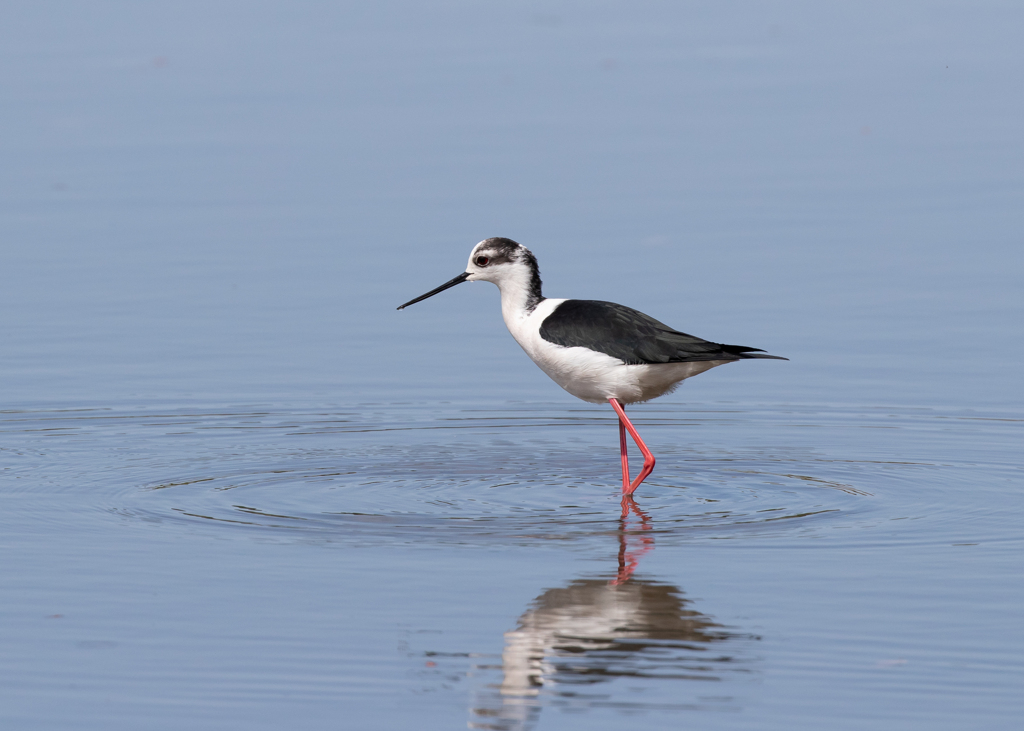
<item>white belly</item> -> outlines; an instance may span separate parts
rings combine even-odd
[[[605,403],[612,397],[625,404],[642,402],[673,391],[681,381],[729,361],[711,361],[640,365],[627,365],[620,359],[581,347],[564,347],[545,340],[539,334],[540,323],[563,299],[542,301],[530,315],[520,318],[506,318],[506,324],[512,335],[531,358],[545,373],[569,393],[583,400],[594,403]]]

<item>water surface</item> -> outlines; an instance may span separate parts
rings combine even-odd
[[[7,729],[549,728],[1014,729],[1022,716],[1022,494],[1023,192],[1021,11],[1005,3],[871,4],[842,9],[809,4],[478,5],[181,3],[161,9],[105,1],[84,6],[7,3],[0,13],[0,466],[0,718]],[[459,273],[473,243],[492,234],[514,237],[538,254],[548,295],[617,300],[701,337],[763,348],[792,360],[724,366],[631,413],[659,463],[632,503],[621,504],[616,427],[611,410],[572,400],[533,366],[504,331],[493,287],[462,286],[398,314],[395,306]]]

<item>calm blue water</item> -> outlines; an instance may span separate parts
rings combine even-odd
[[[6,729],[449,729],[792,728],[1013,729],[1023,713],[1024,431],[1024,128],[1022,10],[1009,3],[792,4],[326,4],[179,3],[171,7],[33,2],[0,7],[0,724]],[[718,369],[631,413],[659,461],[626,518],[620,518],[617,431],[612,410],[573,400],[532,365],[504,329],[494,288],[465,285],[400,313],[394,307],[460,273],[472,244],[492,234],[513,237],[538,254],[548,295],[618,300],[694,334],[785,354],[791,362],[749,362]]]

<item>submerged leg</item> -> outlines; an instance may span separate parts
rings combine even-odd
[[[637,488],[653,471],[655,464],[655,459],[626,415],[624,409],[617,399],[610,397],[609,402],[618,415],[620,424],[620,445],[623,468],[623,493],[630,496]],[[630,482],[629,477],[625,435],[627,430],[644,456],[644,464],[636,480]]]

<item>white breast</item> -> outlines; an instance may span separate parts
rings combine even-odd
[[[510,333],[534,362],[551,378],[569,393],[583,400],[594,403],[606,403],[611,397],[625,404],[645,401],[670,392],[683,380],[729,361],[713,361],[644,365],[627,365],[620,359],[582,347],[566,347],[544,340],[539,333],[542,322],[566,299],[545,299],[530,313],[505,306],[503,297],[503,316]]]

